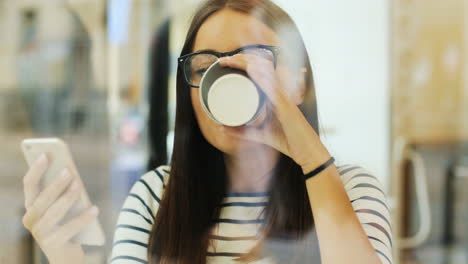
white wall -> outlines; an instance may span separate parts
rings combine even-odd
[[[389,68],[389,0],[361,0],[357,1],[341,0],[277,0],[276,2],[288,12],[296,22],[305,40],[312,63],[316,83],[319,117],[322,128],[322,140],[340,164],[352,163],[361,165],[372,172],[388,187],[390,152],[390,120],[389,115],[390,99]]]

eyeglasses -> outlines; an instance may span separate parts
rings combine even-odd
[[[280,48],[276,46],[264,45],[248,45],[235,50],[227,52],[205,51],[200,51],[184,55],[179,57],[178,60],[179,67],[183,70],[185,80],[188,85],[195,88],[199,88],[200,80],[207,69],[221,57],[230,56],[240,53],[245,54],[251,54],[270,60],[276,68]]]

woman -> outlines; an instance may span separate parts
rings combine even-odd
[[[177,101],[174,148],[170,166],[162,165],[147,173],[133,186],[124,204],[116,226],[111,259],[112,263],[348,263],[391,263],[391,228],[384,194],[377,179],[362,167],[349,165],[337,166],[331,164],[334,160],[319,139],[315,97],[311,68],[303,42],[296,27],[287,14],[269,0],[208,0],[195,13],[182,50],[177,75]],[[245,70],[267,95],[269,112],[252,126],[230,127],[222,126],[209,119],[200,104],[197,85],[204,70],[218,59],[223,66]],[[75,255],[78,264],[82,255],[81,248],[62,239],[53,248],[38,242],[51,260],[65,259],[67,252]],[[68,233],[77,232],[93,218],[86,213],[80,223]],[[34,227],[34,222],[25,221],[25,225]]]

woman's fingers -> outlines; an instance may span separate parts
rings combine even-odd
[[[59,245],[67,242],[73,237],[83,230],[87,226],[92,222],[96,220],[99,211],[96,206],[92,206],[86,210],[81,214],[77,217],[71,220],[62,226],[56,231],[51,234],[47,239],[45,243],[52,243],[56,245]]]
[[[31,206],[27,209],[26,213],[23,218],[23,223],[26,227],[32,231],[34,225],[42,216],[50,205],[55,202],[59,196],[65,189],[71,181],[72,177],[68,169],[64,169],[59,177],[42,191],[37,197]]]
[[[254,74],[260,79],[254,81],[263,81],[267,79],[274,79],[274,72],[275,70],[273,66],[273,62],[255,55],[247,54],[238,54],[228,57],[223,57],[219,59],[221,65],[227,67],[236,68],[244,71],[248,73],[249,75]],[[265,75],[269,78],[264,78]]]
[[[25,208],[29,208],[37,196],[39,192],[39,183],[42,176],[48,167],[48,163],[47,156],[43,152],[37,160],[35,160],[27,172],[23,179],[24,190],[25,200]]]
[[[267,96],[273,104],[273,110],[279,113],[283,107],[289,102],[284,99],[289,99],[289,96],[284,89],[277,87],[281,87],[284,85],[277,82],[283,79],[278,79],[272,62],[266,59],[250,54],[237,54],[230,57],[223,57],[219,59],[220,63],[222,66],[240,69],[246,72]]]
[[[42,217],[38,222],[33,228],[33,234],[35,234],[35,237],[41,237],[45,234],[50,233],[55,227],[57,223],[62,220],[71,207],[73,206],[80,196],[81,190],[79,182],[76,178],[70,185],[65,193],[59,198],[50,206]]]
[[[246,72],[249,76],[259,87],[266,95],[271,103],[269,110],[272,117],[270,122],[257,128],[233,129],[226,129],[227,132],[242,138],[266,144],[278,150],[287,156],[291,155],[288,142],[284,131],[284,127],[294,123],[295,119],[302,115],[293,98],[295,91],[295,84],[291,82],[289,72],[279,65],[275,69],[272,62],[263,58],[254,55],[246,54],[237,54],[230,57],[224,57],[220,59],[220,65],[240,69]],[[292,129],[290,126],[285,128]]]
[[[59,175],[54,175],[53,181],[44,189],[40,190],[40,184],[42,176],[47,169],[49,163],[43,154],[42,156],[32,163],[23,180],[24,182],[25,202],[26,212],[22,219],[24,225],[31,233],[51,263],[63,263],[69,260],[74,263],[82,263],[83,255],[83,251],[80,244],[74,243],[70,243],[66,240],[69,236],[66,229],[72,227],[77,228],[69,231],[75,234],[77,233],[95,217],[87,215],[78,217],[69,222],[77,223],[77,225],[69,225],[61,226],[61,221],[73,205],[79,198],[82,187],[77,178],[76,185],[71,184],[74,178],[72,174],[68,169],[64,169]]]

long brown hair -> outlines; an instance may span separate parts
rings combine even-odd
[[[190,98],[190,89],[184,81],[182,69],[179,67],[177,71],[177,93],[174,143],[169,180],[164,192],[149,239],[148,254],[149,263],[154,264],[164,263],[191,264],[206,264],[207,249],[210,241],[210,230],[213,226],[213,220],[219,216],[221,203],[227,189],[227,181],[223,153],[205,140],[196,121]],[[300,166],[287,156],[280,154],[270,185],[270,197],[264,212],[266,222],[263,236],[258,245],[241,260],[246,260],[253,255],[257,255],[265,239],[289,239],[298,240],[315,227],[305,184],[301,177],[302,173]],[[306,91],[303,103],[299,107],[308,121],[318,134],[319,129],[316,100],[311,67],[303,41],[296,26],[287,13],[269,0],[207,0],[195,12],[184,43],[181,55],[192,52],[195,37],[202,23],[213,13],[226,8],[253,15],[275,31],[288,28],[288,38],[293,38],[294,47],[287,47],[303,54],[300,65],[306,69]]]

